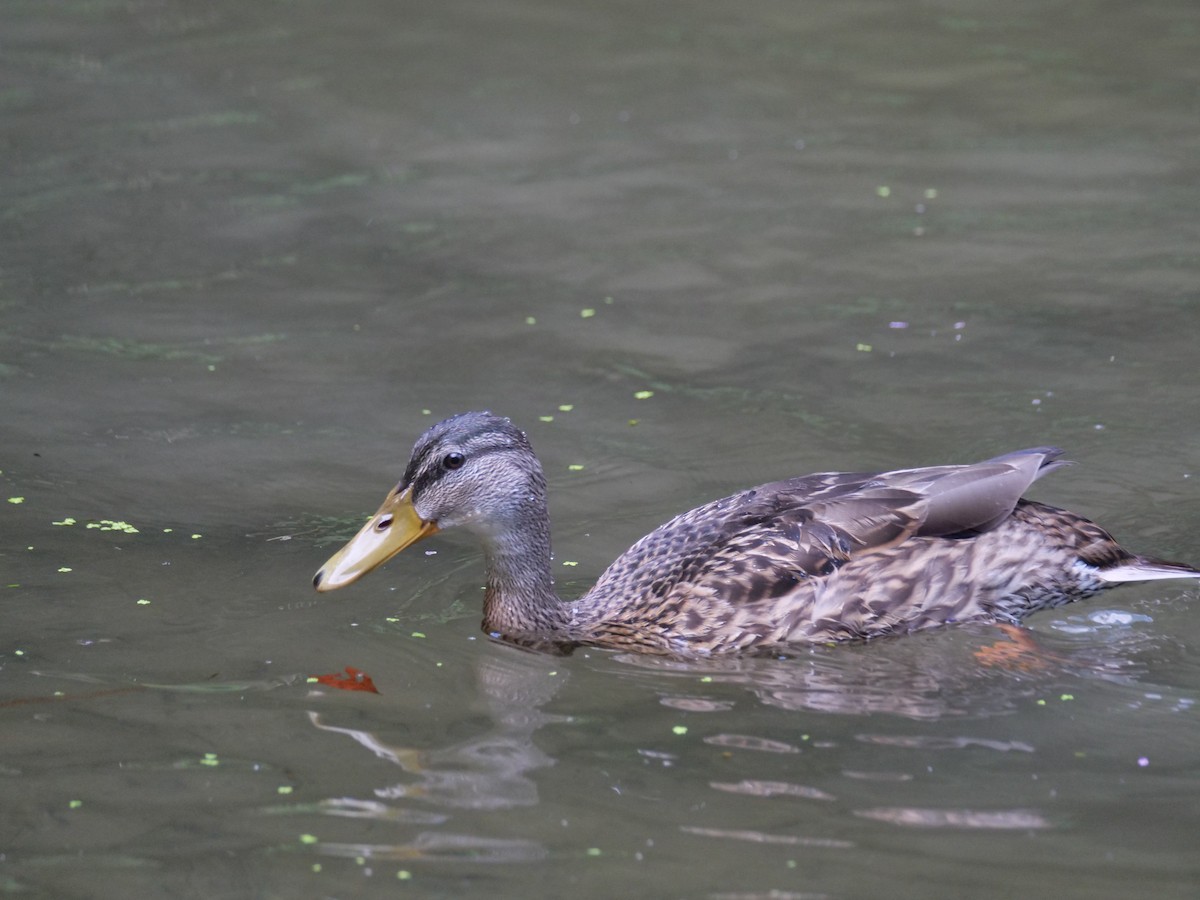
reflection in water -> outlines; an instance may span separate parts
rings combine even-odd
[[[880,712],[923,721],[957,717],[990,717],[1029,702],[1065,671],[1088,673],[1106,680],[1129,679],[1127,647],[1119,641],[1105,650],[1091,639],[1076,649],[1071,638],[1042,638],[1052,650],[1043,650],[1027,635],[981,629],[867,646],[806,649],[788,658],[676,660],[636,655],[605,654],[602,659],[648,685],[666,707],[736,721],[737,699],[707,695],[697,685],[742,687],[765,705],[790,710],[859,717]],[[568,668],[540,655],[497,647],[475,661],[480,696],[486,700],[489,724],[484,734],[445,747],[425,749],[389,744],[371,731],[332,724],[323,713],[309,712],[313,727],[349,739],[371,755],[396,767],[406,777],[373,789],[370,799],[340,798],[323,800],[319,808],[326,815],[367,819],[405,829],[399,839],[377,843],[322,842],[314,849],[331,856],[393,862],[423,860],[508,863],[546,859],[549,851],[538,841],[476,833],[455,810],[497,811],[539,804],[538,788],[530,773],[555,764],[532,740],[539,727],[561,719],[540,711],[566,681]],[[961,805],[879,805],[876,791],[866,803],[853,787],[828,789],[748,771],[733,778],[702,778],[709,790],[759,804],[808,803],[810,828],[762,830],[753,821],[680,822],[678,830],[699,840],[817,848],[839,852],[859,845],[835,831],[842,816],[901,828],[972,830],[1050,830],[1055,824],[1033,805],[991,809]],[[959,751],[1032,754],[1037,750],[1030,742],[964,733],[890,733],[886,727],[855,729],[854,741],[904,754]],[[836,744],[791,742],[734,728],[702,736],[701,743],[726,750],[753,751],[765,761],[775,754],[791,776],[790,756]],[[841,778],[887,785],[913,782],[914,772],[882,766],[876,771],[839,768]],[[642,748],[637,753],[666,767],[678,764],[681,756]],[[994,650],[997,638],[1003,649],[1012,644],[1013,653],[981,652]]]
[[[980,712],[980,696],[970,696],[969,685],[964,683],[962,660],[956,660],[939,673],[937,662],[902,650],[880,654],[880,645],[871,645],[872,653],[864,653],[853,647],[805,651],[786,659],[718,659],[699,661],[682,661],[626,655],[617,658],[634,669],[653,669],[657,675],[672,674],[687,678],[692,688],[696,677],[703,677],[707,683],[745,686],[763,703],[785,709],[860,715],[886,712],[915,719],[934,719],[949,715]]]
[[[1136,651],[1145,651],[1146,636],[1128,628],[1113,632],[1111,643],[1097,643],[1094,636],[1074,647],[1056,635],[1043,640],[1059,646],[1046,650],[1031,632],[1010,633],[996,629],[962,627],[951,633],[911,636],[901,641],[878,641],[867,644],[797,649],[795,655],[776,658],[715,658],[707,660],[681,660],[620,653],[614,659],[633,670],[687,680],[688,690],[661,696],[662,705],[699,712],[729,709],[729,700],[696,695],[696,679],[711,685],[742,685],[765,704],[790,710],[859,715],[885,713],[922,721],[953,716],[987,716],[1010,712],[1038,693],[1039,687],[1066,673],[1126,683],[1134,680],[1145,668],[1132,659]]]
[[[413,779],[375,788],[373,801],[342,798],[323,802],[322,810],[333,815],[362,817],[407,824],[441,824],[451,820],[452,816],[410,811],[396,802],[415,800],[445,808],[497,810],[538,803],[537,786],[526,773],[552,765],[555,761],[537,748],[532,739],[533,732],[558,718],[539,711],[565,681],[565,675],[552,674],[544,657],[516,652],[479,658],[476,662],[480,694],[487,699],[493,727],[481,736],[443,748],[426,750],[389,745],[371,732],[327,724],[318,712],[308,712],[311,723],[322,731],[346,736],[375,756],[399,767]],[[479,862],[517,862],[544,858],[546,849],[532,841],[440,832],[424,832],[410,840],[393,844],[320,843],[319,850],[330,855],[384,860],[445,859]]]

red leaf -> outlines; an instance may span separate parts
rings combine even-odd
[[[367,691],[373,693],[379,693],[370,676],[358,669],[347,666],[344,673],[335,673],[323,675],[309,676],[319,683],[337,689],[359,691]]]

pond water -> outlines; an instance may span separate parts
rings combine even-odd
[[[564,0],[191,3],[180,0],[13,0],[1,8],[0,431],[0,893],[52,897],[652,897],[722,898],[1195,897],[1200,880],[1200,620],[1195,587],[1171,582],[1131,587],[1030,620],[1038,657],[1007,657],[1008,636],[988,627],[950,629],[870,645],[798,650],[790,659],[679,663],[590,650],[559,658],[516,651],[479,633],[481,559],[466,536],[437,536],[348,590],[317,597],[309,579],[399,477],[414,437],[441,415],[490,407],[526,427],[548,470],[561,592],[577,594],[631,541],[678,511],[745,486],[803,472],[971,461],[1025,446],[1060,444],[1079,465],[1039,482],[1033,495],[1096,517],[1133,549],[1200,563],[1200,171],[1197,134],[1200,16],[1188,0],[1045,2],[637,3]],[[367,673],[377,694],[310,681],[349,668]]]

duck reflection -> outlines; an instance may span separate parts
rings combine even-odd
[[[1067,672],[1117,681],[1135,680],[1140,671],[1130,652],[1138,634],[1131,632],[1111,643],[1096,643],[1096,634],[1075,646],[1057,639],[1038,640],[1027,629],[967,625],[954,634],[916,635],[907,640],[799,649],[794,655],[765,658],[746,657],[679,660],[628,653],[613,658],[623,666],[659,680],[664,676],[688,679],[690,691],[679,693],[663,691],[659,702],[672,708],[717,712],[733,705],[728,699],[701,696],[695,684],[743,686],[764,704],[789,710],[861,716],[883,713],[921,721],[960,716],[977,717],[1008,713],[1039,691],[1048,679]]]
[[[442,747],[423,749],[389,743],[370,730],[336,724],[317,711],[308,714],[314,728],[347,739],[400,770],[404,778],[376,788],[368,800],[328,800],[321,806],[324,813],[428,829],[396,844],[323,843],[314,848],[327,855],[380,860],[452,860],[479,863],[522,862],[546,858],[547,848],[533,840],[470,834],[470,824],[454,831],[454,823],[470,821],[454,810],[497,811],[540,803],[534,773],[556,762],[536,745],[533,734],[545,725],[570,720],[541,711],[565,684],[572,668],[587,667],[589,677],[636,681],[669,708],[724,715],[740,705],[739,695],[747,691],[764,705],[791,711],[854,717],[882,714],[926,722],[951,717],[979,718],[1012,712],[1066,673],[1136,684],[1144,670],[1134,661],[1142,636],[1134,629],[1112,630],[1108,641],[1093,632],[1076,641],[1069,631],[1042,634],[1035,643],[1028,632],[966,627],[954,632],[855,646],[805,648],[794,655],[772,658],[673,659],[642,654],[588,653],[568,660],[492,643],[474,661],[478,695],[486,705],[488,724],[482,734]],[[960,810],[944,821],[913,806],[852,809],[855,815],[902,824],[927,821],[942,827],[1033,827],[1030,810],[1004,819],[1012,810]],[[754,777],[708,782],[712,790],[758,797],[779,797],[837,805],[838,797],[820,787]],[[889,745],[915,740],[921,750],[981,746],[997,752],[1034,752],[1021,742],[939,735],[895,736],[885,728],[856,736],[859,741]],[[776,753],[801,753],[794,744],[758,735],[720,733],[704,737],[705,744]],[[845,772],[848,779],[903,780],[911,776],[889,771]],[[746,839],[743,832],[680,825],[685,833]],[[673,764],[675,756],[640,748],[638,754]]]
[[[400,821],[406,824],[444,824],[453,816],[396,807],[394,801],[418,799],[424,804],[447,809],[495,810],[538,804],[538,790],[529,773],[554,764],[554,760],[537,747],[531,736],[544,725],[563,719],[540,711],[566,681],[566,674],[551,658],[498,645],[476,661],[478,695],[486,699],[491,726],[484,734],[443,748],[421,749],[389,744],[370,731],[329,724],[320,712],[309,711],[310,722],[321,731],[345,736],[379,758],[395,765],[410,778],[374,789],[374,801],[327,801],[323,811],[336,815]],[[382,860],[447,859],[477,862],[511,862],[543,859],[546,848],[533,841],[428,831],[400,845],[322,843],[317,849],[324,854]]]

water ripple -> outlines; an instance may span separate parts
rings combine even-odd
[[[733,830],[687,826],[680,826],[681,831],[695,835],[744,841],[766,844],[818,847],[838,849],[849,849],[856,846],[853,842],[837,839],[775,834],[751,830]]]
[[[1004,752],[1016,751],[1030,753],[1035,752],[1035,748],[1030,744],[1018,741],[1003,741],[981,738],[914,735],[858,734],[856,739],[864,743],[927,750],[963,749],[970,747],[979,747]]]
[[[332,856],[392,861],[405,861],[417,859],[481,863],[507,863],[543,860],[548,855],[545,848],[535,842],[517,839],[486,838],[473,835],[422,833],[413,842],[402,844],[371,844],[324,842],[317,845],[320,852]]]
[[[826,801],[834,801],[835,797],[817,788],[786,782],[745,779],[737,783],[710,782],[710,788],[728,792],[763,797],[783,796]]]
[[[319,811],[325,814],[334,816],[406,823],[435,825],[444,823],[450,817],[441,814],[395,806],[379,802],[360,800],[355,798],[344,797],[321,800],[319,804]]]
[[[703,738],[704,742],[711,745],[766,752],[779,753],[801,753],[800,747],[780,741],[748,735],[733,734],[720,734]]]
[[[723,712],[734,708],[735,703],[731,701],[712,700],[700,697],[661,697],[659,703],[665,706],[691,712]]]
[[[987,811],[964,809],[941,809],[906,807],[877,807],[853,811],[856,816],[908,827],[1010,830],[1041,829],[1052,827],[1047,819],[1037,811],[1024,809]]]

